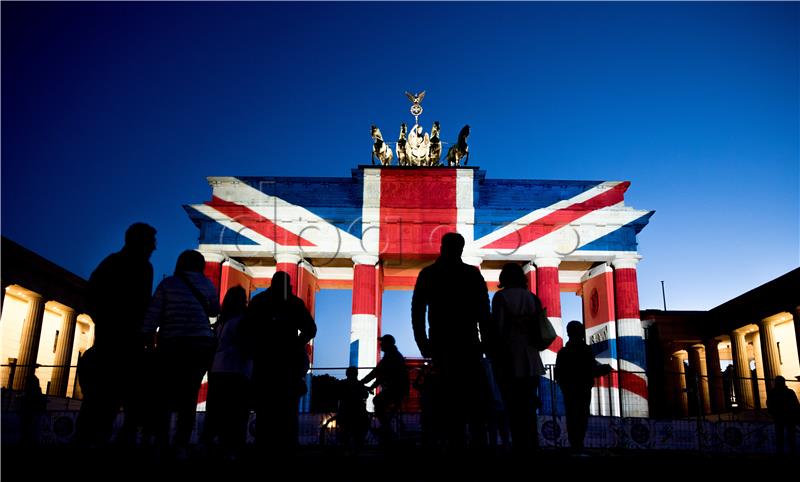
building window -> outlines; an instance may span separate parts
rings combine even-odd
[[[779,361],[780,366],[781,365],[783,365],[781,349],[781,343],[779,342],[777,342],[777,349]]]
[[[53,348],[53,353],[57,353],[56,352],[60,331],[58,330],[56,330],[54,339]]]

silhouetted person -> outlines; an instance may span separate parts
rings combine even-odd
[[[436,393],[442,394],[433,403],[442,405],[435,410],[442,414],[443,431],[450,445],[456,448],[464,445],[465,426],[468,425],[472,444],[485,447],[486,435],[483,420],[485,397],[481,389],[481,367],[482,349],[478,330],[486,343],[488,334],[489,309],[488,289],[479,269],[462,262],[461,255],[464,245],[464,239],[459,233],[447,233],[442,237],[440,256],[433,264],[422,269],[417,279],[412,300],[412,324],[416,342],[422,355],[431,359],[440,386]]]
[[[768,392],[767,399],[767,404],[768,410],[773,418],[775,425],[776,449],[778,454],[784,454],[784,442],[788,440],[788,450],[790,454],[794,454],[796,450],[795,439],[796,429],[795,425],[800,421],[800,405],[796,393],[786,386],[786,379],[782,376],[776,376],[774,383],[774,387]]]
[[[583,449],[585,435],[587,430],[592,389],[595,377],[611,373],[612,366],[597,362],[591,349],[585,342],[585,330],[583,324],[574,320],[568,323],[567,330],[569,340],[563,348],[558,352],[555,370],[555,377],[562,391],[564,398],[568,436],[572,449],[579,452]]]
[[[437,411],[436,400],[441,398],[436,390],[441,386],[437,382],[437,378],[432,366],[429,362],[425,362],[423,366],[419,370],[413,382],[413,387],[419,392],[420,408],[420,422],[422,434],[422,446],[429,449],[438,446],[442,441],[441,418]]]
[[[135,443],[136,433],[144,418],[144,401],[139,387],[142,375],[141,367],[144,355],[141,331],[144,317],[152,293],[153,269],[149,259],[156,246],[156,229],[144,223],[135,223],[128,228],[125,234],[125,245],[121,250],[106,257],[93,272],[88,281],[86,294],[87,312],[92,318],[95,328],[95,337],[89,362],[94,365],[88,369],[97,382],[93,389],[85,390],[77,425],[77,441],[93,445],[102,445],[109,441],[115,419],[121,406],[125,414],[124,424],[116,439],[122,443]]]
[[[483,380],[487,394],[488,392],[486,408],[486,425],[488,437],[488,445],[495,450],[498,446],[497,442],[499,434],[503,448],[508,448],[510,444],[508,420],[505,404],[497,379],[493,365],[490,358],[485,358],[482,360],[483,366]]]
[[[367,433],[369,429],[369,417],[366,407],[366,402],[369,392],[362,382],[358,380],[358,367],[351,366],[346,369],[346,379],[341,382],[339,388],[339,403],[336,418],[340,444],[347,454],[357,454],[363,445]]]
[[[20,421],[20,441],[22,445],[29,446],[37,444],[41,430],[42,417],[46,410],[47,402],[47,398],[42,392],[39,379],[35,373],[38,364],[34,369],[27,371],[27,381],[21,396],[19,411]]]
[[[381,425],[381,442],[385,445],[390,442],[392,435],[390,424],[391,413],[399,411],[403,399],[408,395],[409,387],[409,380],[408,371],[405,359],[396,346],[395,338],[388,334],[379,338],[380,346],[384,355],[375,368],[368,373],[362,381],[366,386],[370,381],[375,380],[373,387],[380,386],[380,391],[373,399],[376,415]]]
[[[217,348],[208,378],[208,388],[203,439],[211,444],[217,435],[226,457],[233,457],[241,453],[246,443],[247,426],[250,412],[250,380],[252,373],[252,361],[245,356],[239,343],[239,330],[247,304],[247,293],[243,287],[236,286],[229,289],[224,298],[219,319],[213,326],[217,342]]]
[[[512,442],[512,447],[516,453],[526,453],[538,447],[538,436],[536,410],[539,404],[537,393],[540,376],[545,372],[539,353],[534,345],[533,334],[529,332],[529,319],[535,319],[542,305],[534,294],[529,291],[526,277],[521,266],[513,263],[507,263],[501,270],[498,287],[502,288],[494,297],[492,303],[492,316],[494,332],[492,339],[496,342],[492,345],[491,353],[495,372],[507,411]]]
[[[257,444],[269,456],[275,457],[293,452],[298,442],[298,408],[300,398],[306,390],[304,378],[309,365],[305,347],[316,334],[317,327],[303,301],[292,293],[291,280],[287,273],[279,271],[273,275],[270,288],[257,295],[251,300],[242,323],[242,341],[248,354],[252,356],[254,364],[253,383],[256,394],[257,431],[256,438]]]
[[[146,340],[154,340],[158,329],[155,351],[155,364],[157,384],[153,421],[156,441],[162,449],[168,444],[171,413],[176,412],[177,416],[174,443],[178,458],[186,456],[195,422],[198,394],[204,375],[211,365],[217,344],[208,318],[219,315],[219,303],[216,288],[204,274],[205,261],[202,254],[193,250],[186,250],[179,255],[173,275],[166,278],[158,285],[146,314],[143,330]]]

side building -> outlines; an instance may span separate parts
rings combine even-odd
[[[650,414],[657,419],[738,412],[745,416],[755,415],[766,408],[767,394],[777,376],[783,376],[787,381],[787,385],[800,395],[800,272],[798,268],[707,311],[675,311],[645,310],[640,313],[646,335],[648,378],[650,382]]]
[[[33,374],[38,378],[42,391],[52,397],[81,398],[80,389],[76,382],[76,367],[79,356],[93,343],[94,326],[90,317],[84,313],[84,294],[87,281],[7,238],[1,237],[2,271],[0,275],[1,290],[0,339],[1,382],[4,389],[23,390]]]

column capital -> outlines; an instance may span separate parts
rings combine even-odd
[[[705,351],[706,348],[704,344],[700,343],[696,343],[694,344],[693,344],[689,347],[693,350],[692,351],[700,352],[701,350]]]
[[[198,251],[203,255],[205,262],[222,263],[227,257],[220,253]]]
[[[554,253],[542,253],[534,256],[532,261],[538,269],[539,268],[553,267],[557,268],[561,264],[562,257]]]
[[[292,253],[276,253],[275,256],[276,263],[281,263],[298,264],[302,258],[298,254]]]
[[[473,266],[480,267],[481,264],[483,260],[483,258],[479,256],[467,255],[462,255],[461,258],[464,263],[468,264]]]
[[[29,301],[31,302],[38,303],[44,303],[44,299],[43,295],[40,294],[33,291],[27,290],[28,291],[24,293],[24,298]]]
[[[352,259],[355,265],[376,265],[379,261],[379,257],[372,255],[362,254],[360,255],[356,255],[352,257]]]
[[[611,261],[612,267],[619,269],[635,269],[637,264],[641,260],[641,256],[637,255],[616,255]]]
[[[746,335],[753,331],[750,324],[745,326],[741,327],[735,329],[731,331],[731,335],[735,335],[735,336],[744,338]]]
[[[78,314],[76,310],[71,307],[64,305],[59,303],[53,310],[61,314],[65,317],[72,317],[77,319]]]
[[[756,322],[757,328],[758,326],[759,331],[761,331],[767,328],[772,328],[776,323],[777,325],[776,321],[768,319],[761,319]]]

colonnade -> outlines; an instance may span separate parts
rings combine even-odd
[[[4,327],[4,335],[9,336],[10,332],[6,331],[9,325],[16,322],[16,316],[4,312],[11,306],[11,297],[25,303],[18,341],[18,347],[11,346],[8,342],[4,343],[4,364],[9,365],[5,377],[4,384],[15,390],[23,390],[31,378],[41,360],[39,358],[45,312],[50,311],[60,315],[60,322],[56,333],[54,347],[54,360],[48,368],[52,368],[47,394],[54,396],[67,396],[77,326],[79,313],[73,308],[55,300],[48,300],[40,294],[18,285],[11,285],[4,288],[3,311]]]
[[[763,319],[737,327],[728,333],[704,340],[700,343],[690,343],[683,346],[674,346],[675,350],[669,355],[672,361],[670,383],[676,406],[676,415],[689,415],[689,404],[687,393],[696,394],[698,408],[705,414],[727,412],[726,395],[723,385],[721,366],[720,346],[730,346],[730,360],[733,368],[732,387],[734,400],[739,410],[765,409],[768,390],[772,387],[775,377],[782,376],[792,383],[800,367],[796,366],[798,362],[797,341],[791,332],[797,332],[794,326],[800,319],[800,309],[794,313],[781,312]],[[694,372],[696,382],[687,390],[688,377],[683,364],[688,359],[688,369]],[[779,327],[786,327],[782,334],[778,334]]]

